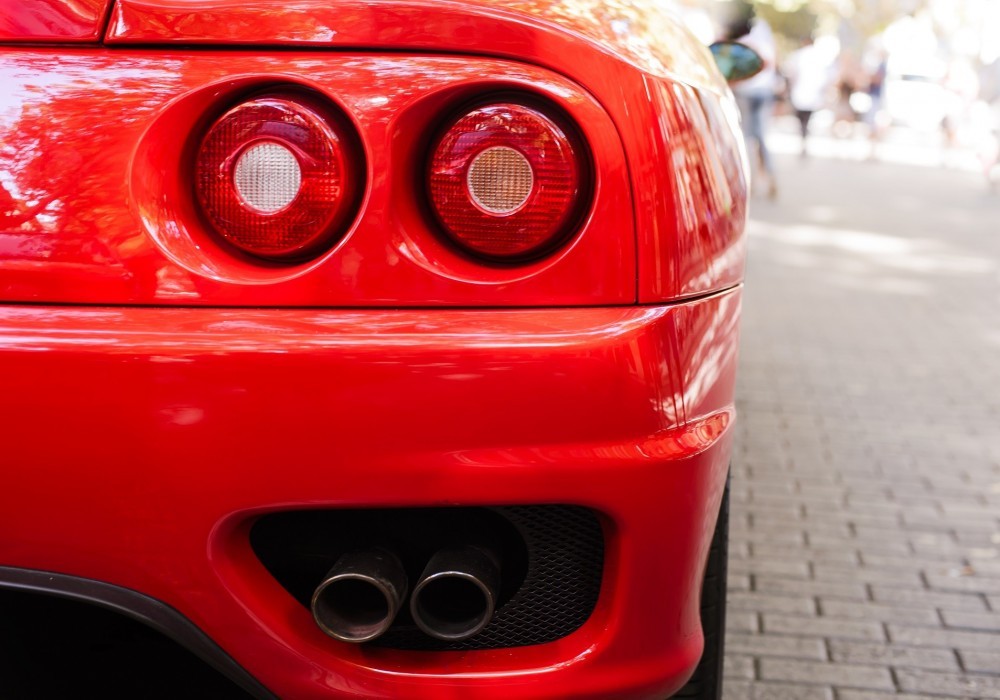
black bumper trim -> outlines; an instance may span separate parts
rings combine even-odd
[[[165,635],[193,653],[258,700],[279,700],[276,696],[260,683],[202,631],[175,609],[153,598],[133,590],[95,580],[50,572],[0,566],[0,588],[56,596],[100,606],[131,618]]]

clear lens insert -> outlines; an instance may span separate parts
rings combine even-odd
[[[476,205],[488,213],[501,216],[511,214],[523,207],[531,194],[534,182],[534,175],[531,165],[525,156],[515,149],[502,146],[496,146],[484,150],[475,157],[468,168],[467,183],[470,196]]]
[[[262,142],[249,148],[241,154],[235,166],[233,178],[236,190],[245,205],[259,213],[270,214],[280,211],[293,202],[301,189],[302,175],[301,168],[296,157],[290,150],[279,144],[271,142]]]

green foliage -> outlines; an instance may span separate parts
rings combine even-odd
[[[770,23],[775,32],[792,40],[800,40],[816,30],[818,26],[834,26],[841,21],[845,22],[861,37],[866,38],[878,34],[896,19],[927,6],[927,0],[755,0],[754,4],[759,14]]]
[[[768,22],[775,34],[786,38],[796,44],[814,35],[818,22],[818,18],[815,12],[804,3],[792,10],[783,10],[770,3],[758,3],[757,8],[757,14]]]

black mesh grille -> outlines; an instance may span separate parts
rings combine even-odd
[[[412,625],[398,624],[372,644],[376,646],[415,650],[470,650],[513,647],[547,643],[568,635],[583,625],[594,609],[601,586],[604,548],[602,529],[593,512],[585,508],[569,506],[520,506],[495,509],[514,525],[524,539],[528,554],[528,566],[523,583],[511,599],[499,607],[492,621],[480,634],[464,642],[442,642],[425,635]]]
[[[346,511],[308,511],[274,514],[261,518],[250,532],[254,551],[274,577],[306,607],[316,586],[341,553],[355,547],[389,542],[402,558],[413,583],[434,550],[459,531],[474,541],[486,541],[504,556],[504,574],[498,607],[492,621],[477,636],[462,642],[444,642],[425,635],[413,623],[406,604],[391,629],[369,645],[406,650],[469,650],[504,648],[547,643],[562,638],[579,628],[591,615],[599,594],[603,574],[604,540],[601,524],[593,511],[578,506],[548,505],[493,508],[453,508]]]

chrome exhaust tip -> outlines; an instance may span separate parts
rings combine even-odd
[[[446,641],[462,641],[479,633],[491,621],[496,605],[500,582],[500,569],[497,557],[488,550],[473,546],[441,549],[430,560],[414,589],[410,602],[410,611],[417,626],[429,636]]]
[[[389,629],[401,607],[408,588],[406,573],[398,557],[388,550],[376,548],[368,550],[349,552],[340,557],[314,592],[311,603],[313,617],[319,627],[329,636],[345,642],[360,643],[376,639]]]

